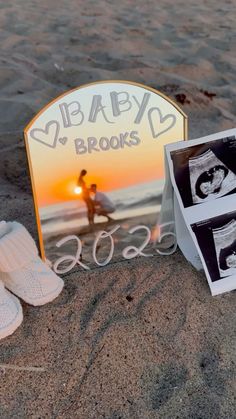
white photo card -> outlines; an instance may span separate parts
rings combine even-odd
[[[183,141],[166,145],[165,148],[170,178],[178,204],[174,211],[175,224],[180,216],[178,208],[182,214],[185,223],[196,249],[195,254],[185,256],[196,266],[193,260],[198,252],[205,271],[212,294],[216,295],[236,288],[236,159],[236,128],[190,141],[186,145]],[[177,237],[181,241],[181,233],[180,228]],[[180,243],[181,251],[183,243]]]

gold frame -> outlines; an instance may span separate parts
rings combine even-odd
[[[28,132],[30,128],[40,115],[54,103],[63,97],[77,90],[93,85],[115,83],[122,83],[131,85],[143,88],[152,92],[160,96],[173,105],[182,115],[184,119],[184,140],[188,140],[188,118],[187,116],[178,105],[164,94],[153,88],[147,86],[143,84],[135,82],[123,80],[106,80],[102,81],[98,81],[85,84],[67,91],[57,97],[51,101],[40,110],[27,125],[24,129],[24,138],[29,168],[32,188],[33,194],[34,206],[36,218],[38,234],[39,240],[40,252],[42,260],[45,261],[46,259],[44,247],[43,238],[40,219],[39,212],[39,208],[37,200],[36,191],[34,180],[32,164],[29,147]]]

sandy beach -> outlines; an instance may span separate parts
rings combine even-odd
[[[64,276],[65,288],[60,297],[48,305],[38,308],[23,303],[24,319],[22,326],[10,337],[0,341],[0,418],[153,419],[234,419],[236,410],[236,291],[212,298],[204,273],[197,273],[178,250],[174,255],[139,258],[129,261],[116,259],[116,264],[85,272],[81,269]],[[218,0],[187,2],[122,0],[117,3],[107,0],[93,1],[33,0],[0,1],[1,46],[0,69],[0,220],[16,220],[24,224],[37,242],[37,231],[23,135],[23,129],[35,114],[52,99],[65,91],[92,81],[114,79],[139,82],[160,90],[177,103],[189,117],[189,138],[195,138],[236,126],[235,106],[236,84],[235,3],[230,0],[223,3]]]

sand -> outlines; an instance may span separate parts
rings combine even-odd
[[[0,417],[5,418],[154,419],[189,419],[236,418],[235,391],[236,333],[235,292],[212,298],[204,274],[196,272],[178,250],[173,256],[135,259],[87,272],[80,271],[65,276],[65,289],[59,298],[45,307],[36,308],[23,304],[24,322],[14,335],[0,342]],[[49,101],[62,92],[87,82],[105,79],[125,79],[144,83],[158,89],[177,101],[189,118],[190,137],[195,138],[235,126],[236,61],[235,56],[235,5],[233,1],[159,1],[121,0],[117,3],[109,0],[93,1],[34,0],[0,2],[1,47],[0,70],[0,211],[1,219],[21,221],[37,239],[37,235],[22,130],[36,112]]]

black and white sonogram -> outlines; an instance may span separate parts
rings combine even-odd
[[[171,156],[173,163],[175,179],[184,207],[188,207],[193,205],[211,201],[226,195],[231,194],[236,192],[236,142],[235,135],[221,139],[211,141],[171,152]]]
[[[191,227],[196,237],[210,276],[212,281],[216,281],[225,277],[236,275],[236,212],[233,213],[225,214],[193,224]]]
[[[220,274],[220,278],[235,274],[236,274],[236,220],[234,219],[225,225],[218,228],[212,229],[218,264]]]
[[[233,190],[236,186],[236,176],[226,165],[221,162],[209,148],[206,152],[198,156],[189,159],[189,168],[192,199],[193,204],[196,204],[209,201],[218,198],[227,194]]]

